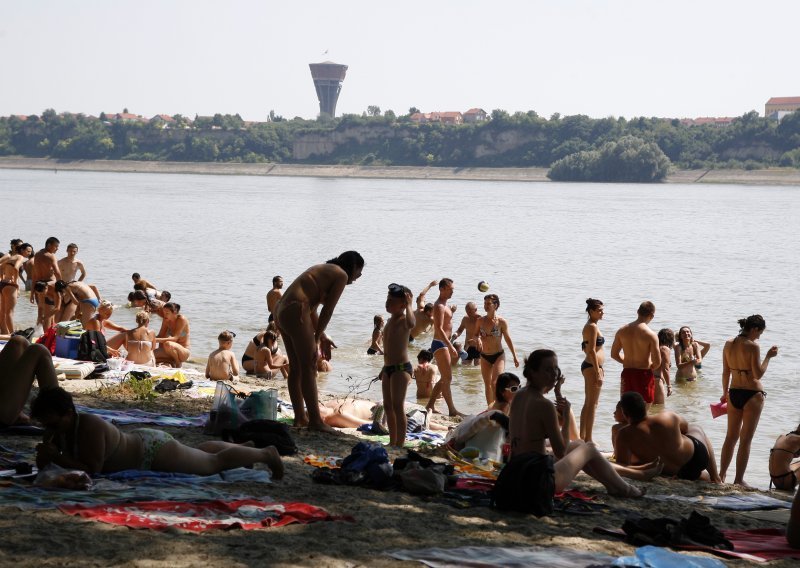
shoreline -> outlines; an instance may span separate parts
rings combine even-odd
[[[215,175],[240,175],[286,177],[317,177],[338,178],[488,181],[551,182],[546,176],[548,168],[464,168],[396,166],[320,165],[261,163],[256,164],[242,163],[139,161],[117,160],[59,160],[46,158],[0,157],[0,169],[52,170],[135,173]],[[666,183],[701,184],[723,184],[800,186],[800,170],[792,168],[769,168],[758,170],[676,170],[667,177]]]

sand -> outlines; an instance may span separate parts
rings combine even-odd
[[[627,513],[655,516],[686,517],[694,507],[686,503],[611,498],[599,484],[581,474],[573,487],[598,496],[612,511],[589,516],[555,514],[547,518],[502,513],[486,508],[460,509],[400,492],[383,492],[361,488],[313,484],[309,476],[313,469],[301,460],[307,454],[346,456],[360,439],[351,429],[335,436],[294,429],[292,433],[301,451],[295,456],[285,458],[286,478],[273,484],[231,484],[230,491],[272,498],[278,501],[301,501],[322,507],[334,515],[351,515],[357,522],[325,522],[254,531],[213,531],[197,534],[130,529],[72,517],[56,510],[22,511],[4,506],[0,518],[0,563],[19,567],[62,566],[163,566],[178,567],[214,564],[221,566],[378,566],[413,565],[385,556],[387,550],[418,547],[499,546],[558,546],[613,555],[631,555],[634,549],[622,541],[592,533],[592,526],[620,528]],[[92,381],[68,381],[65,386],[74,391],[77,403],[106,408],[137,407],[147,410],[192,415],[210,410],[210,399],[191,399],[179,391],[162,395],[150,403],[138,402],[112,388],[97,392]],[[729,494],[733,488],[659,478],[645,485],[651,494],[708,495]],[[773,522],[736,513],[697,508],[718,527],[743,529],[781,526]],[[195,428],[163,428],[185,443],[195,444],[208,438]],[[279,387],[282,397],[287,397],[284,380],[244,383],[245,388]],[[20,448],[34,446],[37,439],[14,437],[1,440],[4,445]],[[777,561],[769,566],[797,565],[792,561]],[[398,451],[389,451],[392,458],[402,455]]]
[[[547,168],[457,168],[435,167],[321,165],[224,163],[208,162],[178,162],[110,160],[58,160],[43,158],[0,157],[0,169],[29,169],[144,173],[156,173],[306,177],[366,178],[397,179],[437,179],[483,181],[514,181],[547,182]],[[667,177],[667,183],[738,184],[753,185],[800,185],[800,170],[792,168],[769,168],[757,170],[676,170]]]

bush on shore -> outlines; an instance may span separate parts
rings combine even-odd
[[[661,150],[657,144],[632,136],[624,136],[618,140],[606,142],[597,150],[590,150],[574,153],[554,162],[547,176],[554,181],[617,182],[649,183],[663,181],[668,173],[671,163],[669,159]]]

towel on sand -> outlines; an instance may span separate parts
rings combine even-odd
[[[716,509],[725,510],[745,511],[752,510],[763,510],[781,508],[791,508],[791,501],[780,500],[769,496],[756,493],[746,493],[748,494],[717,496],[706,496],[688,497],[676,495],[656,495],[646,494],[646,498],[662,501],[681,501],[691,503],[695,503]]]
[[[398,550],[385,553],[395,559],[417,561],[429,566],[439,568],[454,568],[461,567],[478,568],[503,567],[524,567],[575,568],[596,565],[609,565],[615,558],[604,554],[586,551],[583,552],[559,547],[489,547],[470,546],[455,548],[435,548]]]
[[[246,530],[283,526],[292,523],[309,523],[321,521],[346,520],[352,521],[352,518],[332,516],[323,509],[303,503],[282,503],[268,502],[252,499],[231,501],[210,501],[196,502],[156,501],[94,506],[70,505],[63,505],[58,508],[66,513],[107,523],[136,528],[165,529],[174,528],[197,532],[213,529],[240,528]]]
[[[204,426],[207,419],[207,414],[189,417],[180,415],[166,415],[158,413],[144,411],[139,409],[102,409],[86,407],[81,405],[76,405],[76,409],[82,413],[94,414],[117,425],[142,424],[150,424],[162,426],[183,427],[195,426],[200,427]]]

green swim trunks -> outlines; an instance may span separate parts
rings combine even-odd
[[[151,470],[153,462],[160,449],[168,442],[174,439],[170,434],[156,429],[143,428],[130,431],[136,434],[141,438],[143,445],[143,453],[142,460],[139,466],[139,470]]]

